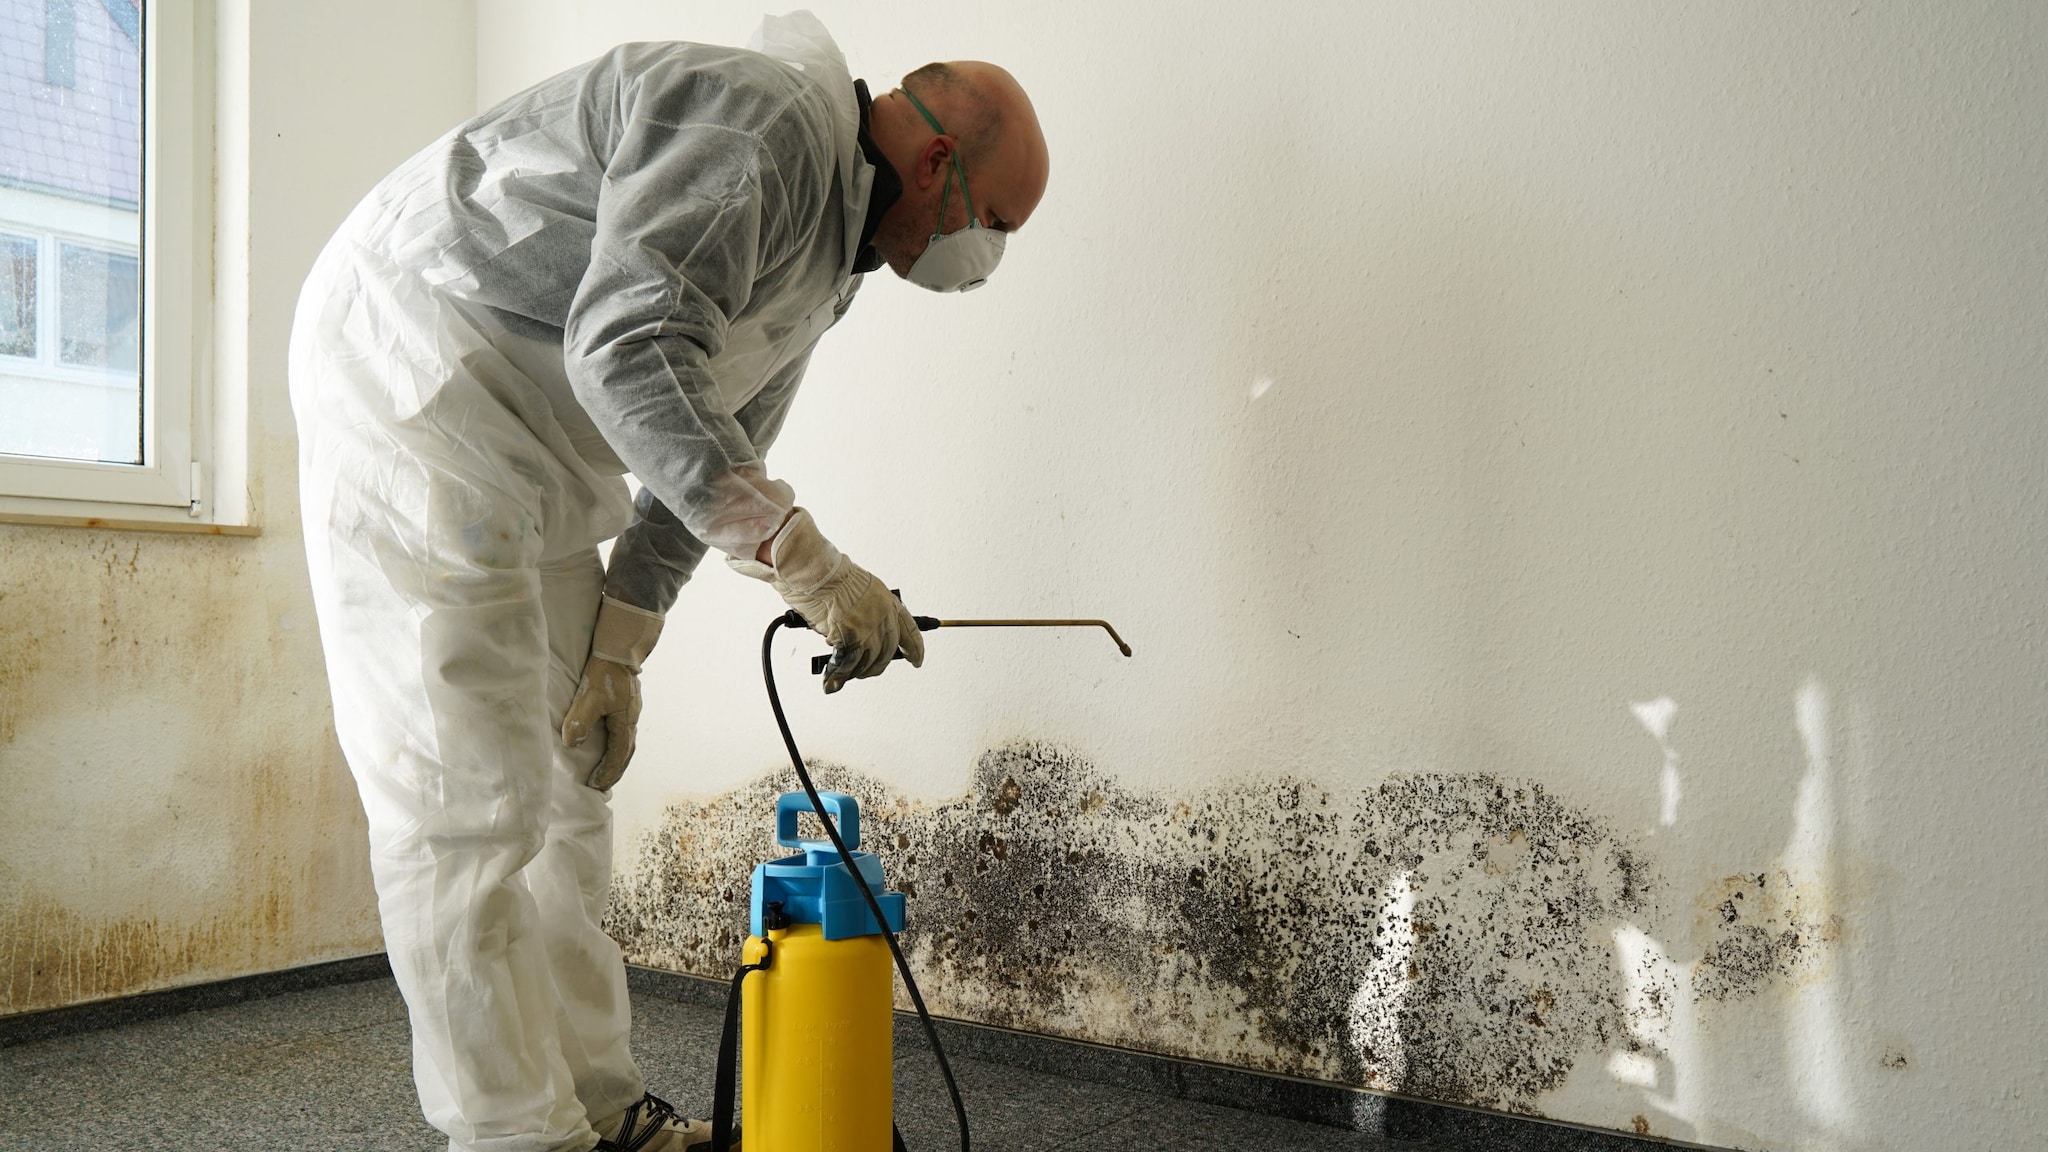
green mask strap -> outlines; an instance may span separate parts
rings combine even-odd
[[[957,147],[951,158],[954,170],[958,174],[969,213],[969,226],[978,226],[978,218],[975,214],[963,165]],[[899,88],[933,130],[940,135],[947,134],[939,122],[913,93],[906,89]],[[942,190],[941,210],[939,219],[942,227],[950,190],[951,176]]]

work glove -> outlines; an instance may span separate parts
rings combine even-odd
[[[604,792],[612,788],[624,773],[635,749],[635,732],[642,705],[639,678],[640,668],[659,636],[663,621],[662,616],[609,597],[602,598],[594,630],[591,648],[578,687],[568,709],[562,729],[563,744],[568,747],[580,747],[602,719],[606,732],[605,753],[584,781],[587,786]]]
[[[796,508],[769,545],[772,567],[746,557],[728,557],[729,566],[745,575],[768,582],[835,650],[823,684],[827,693],[837,692],[847,680],[881,675],[900,649],[914,667],[921,666],[924,653],[923,639],[909,610],[879,579],[849,559],[819,533],[808,510]]]

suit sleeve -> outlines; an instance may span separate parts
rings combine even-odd
[[[565,366],[578,400],[645,490],[636,524],[621,541],[626,565],[620,579],[641,593],[620,598],[661,611],[707,547],[747,554],[777,530],[795,501],[790,487],[767,476],[753,428],[721,405],[708,364],[723,349],[733,320],[746,309],[759,274],[794,253],[821,212],[832,171],[811,133],[788,105],[763,109],[758,95],[722,88],[709,97],[677,64],[636,76],[621,93],[621,129],[600,188],[591,262],[571,305],[564,332]]]
[[[614,544],[607,571],[606,595],[653,611],[666,612],[710,548],[644,485],[636,496],[634,521]],[[741,409],[737,419],[756,450],[764,456],[779,433],[811,356],[808,350],[778,372],[754,399]]]

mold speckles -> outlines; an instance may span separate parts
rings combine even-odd
[[[1577,1057],[1626,1045],[1633,1030],[1611,947],[1617,925],[1642,917],[1658,883],[1635,846],[1535,784],[1486,775],[1396,777],[1373,789],[1339,795],[1300,781],[1264,781],[1168,798],[1127,792],[1084,762],[1049,746],[1023,744],[983,755],[969,796],[946,805],[913,805],[856,774],[819,765],[820,783],[861,797],[866,843],[885,846],[893,885],[913,895],[905,946],[934,1012],[992,1024],[1524,1112],[1565,1078]],[[704,805],[678,805],[617,890],[608,924],[634,960],[709,975],[729,975],[742,936],[750,867],[775,855],[767,813],[787,778],[779,773]]]
[[[1021,789],[1014,778],[1006,778],[997,791],[993,806],[997,815],[1006,816],[1015,810],[1021,798]]]
[[[1692,985],[1697,999],[1725,1001],[1749,995],[1774,982],[1811,980],[1822,973],[1833,944],[1841,937],[1840,918],[1827,913],[1825,894],[1818,884],[1802,884],[1783,869],[1727,877],[1701,898],[1708,942],[1693,972]]]

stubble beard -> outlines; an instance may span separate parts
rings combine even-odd
[[[900,278],[906,278],[911,267],[924,252],[929,243],[932,230],[925,221],[936,214],[936,205],[930,204],[915,207],[899,201],[884,217],[872,242],[892,271]]]

